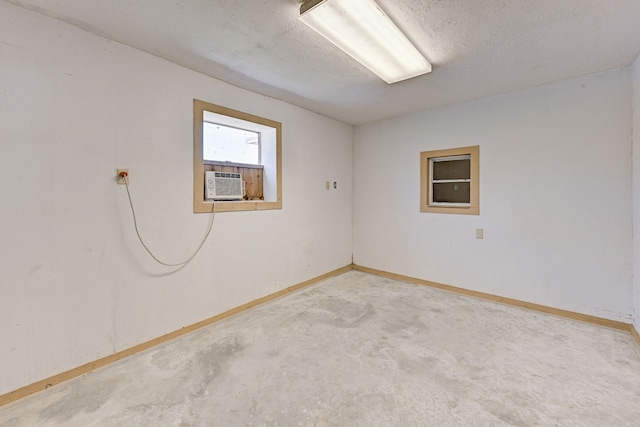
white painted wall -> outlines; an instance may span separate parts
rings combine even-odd
[[[633,137],[633,216],[634,242],[633,258],[634,262],[633,287],[633,321],[636,331],[640,331],[640,55],[635,61],[632,67],[633,97],[632,103],[633,113],[632,131]]]
[[[0,2],[0,157],[3,170],[0,185],[0,257],[0,390],[1,394],[188,325],[231,308],[351,263],[351,183],[353,127],[293,106],[237,88],[128,47],[95,36],[46,17]],[[283,122],[283,210],[217,214],[211,238],[193,262],[177,272],[154,264],[136,240],[124,187],[115,185],[115,167],[126,167],[131,172],[131,187],[143,236],[160,257],[176,262],[189,256],[206,230],[207,214],[192,214],[192,98],[197,98]],[[338,190],[325,191],[324,180],[339,181]]]
[[[356,127],[354,153],[354,262],[363,266],[629,323],[631,318],[632,268],[632,231],[630,115],[631,95],[630,70],[626,69],[584,77]],[[422,151],[471,145],[480,145],[480,216],[419,213],[419,156]],[[475,228],[484,228],[484,240],[475,240]]]

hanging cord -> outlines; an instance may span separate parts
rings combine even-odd
[[[175,267],[182,266],[192,261],[201,249],[209,236],[214,222],[215,214],[215,203],[212,202],[212,206],[208,228],[203,240],[195,251],[189,258],[182,262],[176,263],[166,263],[158,259],[151,251],[144,242],[141,236],[138,228],[136,216],[128,184],[128,175],[124,171],[121,175],[124,180],[128,198],[132,213],[135,231],[140,242],[145,249],[154,260],[160,264],[169,267]]]

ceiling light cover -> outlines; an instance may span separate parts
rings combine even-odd
[[[373,0],[324,0],[320,1],[307,1],[301,6],[299,19],[377,75],[389,84],[404,80],[430,72],[432,68],[430,64]]]

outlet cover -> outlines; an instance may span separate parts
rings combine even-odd
[[[117,169],[117,174],[116,176],[118,185],[122,185],[129,184],[130,182],[130,178],[128,174],[128,169]],[[121,177],[120,174],[122,172],[126,172],[127,174],[127,176],[125,177]],[[126,178],[126,183],[125,181]]]

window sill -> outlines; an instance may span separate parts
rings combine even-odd
[[[244,201],[215,201],[215,212],[224,212],[247,211],[270,210],[275,210],[282,209],[282,200],[271,202],[267,201],[249,200]],[[194,206],[194,213],[204,213],[211,212],[211,202],[204,202],[198,206]]]
[[[433,213],[451,214],[470,215],[480,215],[479,207],[467,206],[469,207],[454,207],[432,206],[421,206],[420,212]]]

